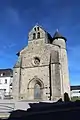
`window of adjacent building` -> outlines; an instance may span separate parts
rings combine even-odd
[[[0,89],[0,92],[4,92],[2,93],[6,92],[6,89]]]
[[[73,93],[79,93],[80,91],[73,91]]]
[[[9,85],[12,86],[12,83]]]
[[[3,76],[3,73],[1,73],[1,76]]]
[[[7,84],[7,79],[5,79],[5,84]]]
[[[36,35],[37,34],[33,33],[33,39],[36,39]]]
[[[40,38],[40,32],[37,33],[37,38]]]
[[[6,92],[6,89],[4,89],[4,92]]]
[[[6,73],[3,73],[3,77],[5,74]]]
[[[5,74],[6,73],[1,73],[1,76],[4,76]]]
[[[0,80],[0,84],[2,84],[1,78]]]

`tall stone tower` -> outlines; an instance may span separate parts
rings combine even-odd
[[[39,25],[35,25],[29,33],[28,36],[28,46],[27,46],[19,52],[18,53],[18,60],[15,65],[14,67],[13,76],[13,98],[17,100],[26,100],[31,101],[29,100],[36,101],[53,100],[57,100],[60,98],[64,99],[63,98],[63,96],[66,91],[70,97],[70,88],[69,81],[68,64],[67,60],[66,43],[66,39],[62,36],[60,35],[58,31],[56,31],[53,37],[40,26]]]

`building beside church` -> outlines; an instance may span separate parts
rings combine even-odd
[[[77,86],[73,86],[69,87],[71,88],[71,96],[72,98],[75,97],[77,98],[80,97],[80,85],[75,85]]]
[[[39,25],[35,25],[29,33],[28,36],[28,46],[27,46],[19,52],[17,53],[18,57],[18,59],[15,65],[14,64],[13,75],[13,98],[16,100],[41,101],[54,100],[54,101],[59,99],[60,98],[64,99],[63,98],[65,91],[70,97],[70,88],[69,79],[68,64],[66,46],[66,38],[61,35],[57,30],[53,36],[52,38],[51,35],[40,26]]]
[[[7,99],[11,98],[12,91],[12,87],[13,75],[13,70],[9,68],[7,69],[0,69],[0,99]]]

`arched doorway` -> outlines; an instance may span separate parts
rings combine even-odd
[[[38,78],[34,78],[30,81],[29,81],[28,85],[28,89],[29,95],[28,97],[32,95],[34,97],[31,97],[35,100],[36,99],[37,100],[42,99],[43,95],[43,90],[44,86],[42,81]]]

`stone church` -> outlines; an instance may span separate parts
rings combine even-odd
[[[57,30],[53,36],[53,37],[45,30],[40,26],[39,25],[35,25],[29,33],[28,36],[28,45],[19,52],[17,53],[18,57],[18,59],[15,65],[14,64],[13,75],[13,97],[15,100],[19,100],[38,101],[44,101],[53,100],[55,101],[59,99],[60,98],[64,99],[63,98],[64,93],[67,92],[70,97],[70,88],[69,79],[68,64],[66,46],[66,38],[61,35]]]

